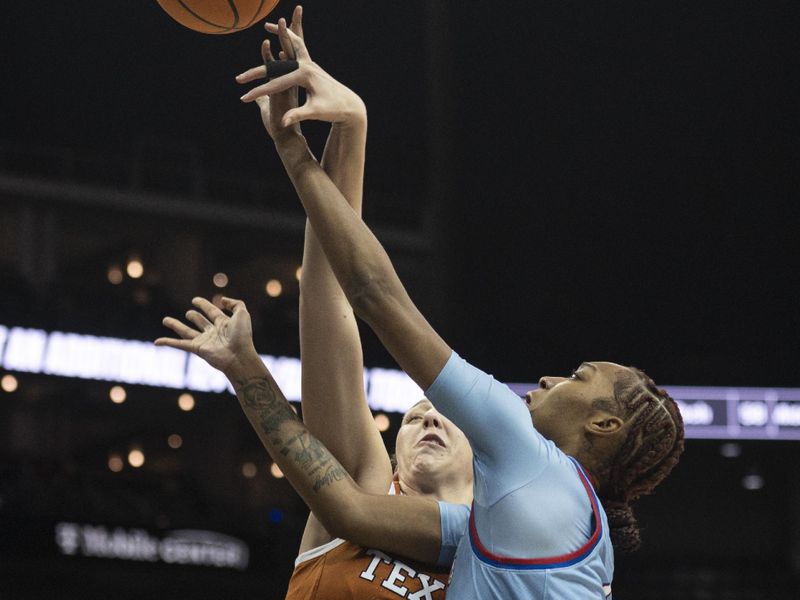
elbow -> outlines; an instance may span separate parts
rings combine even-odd
[[[386,279],[375,277],[364,277],[352,282],[348,287],[346,294],[353,310],[356,315],[368,323],[372,323],[378,315],[385,314],[387,305],[393,297],[391,287]]]
[[[360,504],[356,501],[347,501],[339,506],[336,511],[327,512],[323,514],[317,514],[317,517],[325,529],[332,537],[344,539],[360,545],[363,541],[363,533],[365,517]]]
[[[348,529],[343,523],[341,519],[332,518],[329,514],[328,516],[316,515],[321,524],[331,537],[349,540]]]

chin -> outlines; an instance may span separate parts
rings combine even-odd
[[[413,469],[418,472],[423,473],[429,473],[434,474],[446,468],[449,462],[442,456],[437,456],[430,454],[419,456],[413,461]]]

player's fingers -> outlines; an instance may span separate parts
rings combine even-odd
[[[203,312],[207,319],[219,326],[221,320],[227,320],[228,316],[218,307],[205,298],[200,297],[196,297],[192,299],[192,304]]]
[[[177,319],[170,317],[165,317],[162,321],[163,325],[177,333],[181,338],[191,340],[201,334],[199,332],[189,327]]]
[[[270,62],[274,60],[271,50],[271,44],[269,39],[265,39],[262,43],[261,50],[262,58],[264,63]]]
[[[303,8],[301,5],[297,5],[293,11],[291,23],[290,28],[295,34],[302,38],[304,38],[302,19],[303,15]]]
[[[212,323],[202,314],[195,310],[190,310],[186,312],[186,319],[193,323],[199,330],[206,331],[214,327],[213,326]]]
[[[266,125],[270,122],[271,118],[271,113],[270,100],[268,96],[261,96],[263,97],[256,98],[255,102],[258,106],[264,123]]]
[[[180,340],[172,338],[161,337],[155,340],[154,343],[157,346],[166,346],[190,352],[192,351],[192,342],[189,340]]]
[[[257,79],[264,79],[266,76],[266,69],[265,65],[259,65],[248,70],[236,76],[235,80],[239,83],[247,83],[253,81]]]
[[[274,79],[253,89],[242,95],[240,99],[244,102],[252,102],[257,98],[262,96],[276,94],[295,86],[304,84],[305,73],[299,69],[288,74]]]
[[[281,29],[280,20],[279,23],[265,23],[265,27],[268,32],[278,35],[283,49],[290,52],[294,50],[294,58],[305,60],[311,60],[309,52],[302,37],[299,36],[289,28]],[[281,35],[288,36],[288,40],[284,42]],[[283,20],[285,25],[285,20]]]
[[[281,123],[283,127],[287,127],[302,121],[314,118],[314,111],[307,103],[302,106],[287,111],[281,119]]]
[[[291,47],[294,51],[295,57],[298,60],[306,60],[310,61],[311,59],[310,55],[303,39],[299,36],[289,29],[285,29],[285,33],[288,37],[291,43]]]
[[[278,35],[280,42],[282,51],[286,54],[287,58],[291,59],[295,59],[295,53],[291,39],[288,35],[289,30],[285,19],[281,18],[278,22]]]
[[[223,297],[221,300],[222,306],[227,310],[229,310],[235,314],[242,311],[246,311],[246,307],[245,303],[241,300],[234,299],[226,297]]]

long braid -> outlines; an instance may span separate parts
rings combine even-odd
[[[631,505],[643,495],[649,494],[675,467],[684,448],[684,424],[677,405],[672,398],[641,370],[631,368],[636,377],[623,377],[616,382],[614,388],[615,399],[626,422],[627,436],[608,466],[608,482],[603,491],[603,502],[609,522],[613,544],[620,552],[631,552],[640,546],[640,533]]]

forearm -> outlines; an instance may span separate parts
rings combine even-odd
[[[361,217],[366,136],[366,114],[350,123],[334,123],[330,130],[321,161],[322,168],[356,214]],[[341,302],[347,303],[342,291],[333,273],[311,225],[307,221],[303,259],[303,272],[309,276],[301,279],[301,291],[315,299],[319,294],[324,297],[342,296]]]
[[[322,156],[322,168],[328,176],[333,184],[360,218],[364,176],[364,161],[366,137],[366,116],[351,123],[333,123]],[[303,276],[300,281],[300,290],[306,297],[316,301],[318,297],[327,298],[336,297],[338,306],[350,308],[339,284],[331,269],[324,252],[310,223],[306,221],[305,244],[303,250]]]
[[[431,498],[374,495],[365,493],[355,484],[342,466],[323,444],[313,436],[297,417],[259,357],[254,355],[226,373],[232,384],[245,414],[269,453],[314,514],[331,534],[363,546],[383,549],[425,562],[434,562],[439,555],[441,540],[438,504]]]
[[[389,457],[366,402],[363,379],[363,358],[358,330],[353,311],[333,273],[312,227],[307,222],[303,258],[303,273],[300,284],[300,345],[303,368],[302,375],[303,420],[311,432],[323,442],[358,484],[368,491],[384,494],[391,479],[391,468]],[[366,133],[366,113],[346,123],[337,123],[332,126],[323,154],[322,167],[356,212],[360,214],[362,194]]]
[[[322,167],[334,184],[357,213],[361,215],[367,128],[367,117],[365,111],[344,122],[332,123],[323,153],[321,163]]]
[[[259,356],[254,355],[226,373],[233,386],[243,411],[266,449],[307,504],[324,522],[328,520],[323,517],[335,514],[341,506],[346,506],[346,502],[353,492],[354,484],[344,469],[319,441],[313,438],[294,412]]]
[[[323,169],[337,189],[360,218],[361,214],[366,135],[366,114],[350,123],[333,123],[324,150],[321,164]],[[314,302],[313,310],[324,311],[329,306],[335,306],[338,314],[342,309],[350,312],[350,307],[339,284],[332,271],[324,252],[310,223],[307,220],[303,258],[303,275],[300,284],[301,294]]]
[[[367,322],[401,367],[423,390],[431,384],[450,355],[451,350],[419,312],[400,281],[388,256],[378,240],[350,206],[331,180],[311,154],[302,137],[296,137],[291,142],[277,145],[281,158],[328,260],[349,302],[357,315]]]
[[[350,124],[333,123],[324,150],[321,165],[333,184],[360,218],[361,213],[366,134],[366,116]],[[311,225],[307,221],[303,258],[303,276],[300,283],[301,293],[312,299],[337,297],[336,305],[350,307],[333,273]]]
[[[363,302],[365,295],[374,290],[390,291],[397,294],[405,294],[388,256],[379,242],[353,209],[331,179],[311,154],[302,138],[296,138],[278,145],[279,155],[303,205],[312,227],[343,290],[350,303],[359,315],[369,321],[371,307],[368,302]]]

